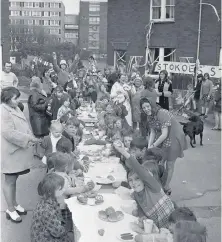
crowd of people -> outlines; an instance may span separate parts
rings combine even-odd
[[[34,160],[43,163],[47,170],[44,179],[39,183],[38,192],[41,199],[33,213],[33,218],[31,228],[31,242],[48,241],[78,241],[81,234],[73,223],[71,214],[64,200],[69,197],[92,190],[94,186],[93,182],[84,183],[84,174],[88,172],[90,159],[86,156],[81,159],[78,147],[83,137],[84,122],[78,119],[79,108],[89,102],[93,113],[97,112],[98,121],[94,126],[106,137],[105,142],[111,144],[113,148],[113,155],[118,156],[127,173],[127,181],[115,183],[115,187],[123,186],[134,190],[133,196],[137,204],[137,209],[133,211],[133,215],[139,218],[140,223],[146,218],[152,219],[158,228],[169,228],[174,234],[174,242],[185,241],[206,242],[206,228],[199,224],[193,212],[186,208],[180,208],[170,199],[171,192],[170,183],[174,173],[174,165],[177,158],[182,158],[187,147],[186,139],[181,126],[169,110],[169,99],[173,93],[172,84],[165,69],[159,73],[159,79],[155,81],[150,77],[142,78],[139,71],[134,67],[131,73],[126,73],[124,69],[118,71],[107,68],[102,73],[93,57],[89,57],[89,69],[84,68],[77,54],[70,66],[65,60],[60,60],[59,64],[55,53],[53,53],[53,64],[44,70],[41,76],[36,75],[31,78],[30,93],[28,100],[29,117],[31,129],[23,112],[24,107],[19,101],[20,92],[17,88],[18,80],[11,70],[11,63],[6,63],[1,92],[2,138],[2,172],[5,176],[3,187],[4,194],[8,207],[6,211],[6,217],[16,223],[22,222],[22,216],[28,212],[16,202],[16,182],[19,176],[30,172]],[[208,74],[203,75],[198,75],[198,81],[195,89],[194,100],[202,99],[203,104],[202,115],[207,116],[209,102],[213,101],[212,94],[212,84]],[[220,86],[215,99],[215,110],[216,124],[214,129],[220,129],[221,103]],[[99,139],[91,139],[92,143],[98,144]]]

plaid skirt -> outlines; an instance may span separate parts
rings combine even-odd
[[[174,210],[174,205],[172,201],[170,199],[164,192],[162,189],[161,192],[163,195],[161,199],[157,202],[149,212],[146,212],[146,216],[150,219],[154,221],[154,222],[158,228],[168,228],[169,224],[169,217]]]

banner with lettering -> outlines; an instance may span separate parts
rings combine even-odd
[[[169,72],[170,73],[186,74],[190,74],[193,75],[194,73],[195,68],[196,64],[195,63],[191,63],[173,62],[159,62],[156,64],[155,71],[156,72],[160,72],[161,70],[165,70]],[[222,76],[222,66],[211,66],[201,65],[200,64],[198,72],[199,70],[202,74],[207,73],[209,73],[210,76],[214,78],[221,78]]]

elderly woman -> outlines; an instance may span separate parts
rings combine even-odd
[[[22,221],[22,220],[19,214],[25,214],[27,213],[23,207],[17,203],[16,198],[16,182],[19,176],[25,174],[29,172],[32,165],[31,162],[33,159],[33,146],[38,140],[33,136],[28,123],[22,111],[18,107],[18,99],[20,95],[19,90],[14,87],[8,87],[1,90],[1,117],[2,121],[1,130],[1,150],[2,148],[1,157],[1,171],[5,176],[5,180],[3,184],[3,190],[4,194],[7,204],[8,208],[6,211],[6,217],[13,222],[18,223]]]
[[[210,107],[213,103],[213,97],[212,93],[213,91],[213,83],[210,79],[210,77],[208,73],[205,73],[204,75],[204,79],[203,79],[200,92],[200,97],[202,110],[201,116],[204,116],[204,118],[207,118],[208,116],[209,109]]]
[[[45,136],[49,134],[50,118],[47,114],[46,111],[48,105],[48,101],[47,96],[43,90],[42,88],[42,84],[40,80],[40,78],[36,77],[34,78],[33,78],[31,83],[30,86],[32,92],[31,93],[28,99],[28,104],[29,112],[30,122],[34,135],[39,138]]]
[[[166,70],[162,70],[161,72],[160,70],[159,78],[155,83],[155,89],[157,93],[158,96],[156,102],[164,109],[169,110],[169,97],[171,97],[173,92],[172,86],[172,82],[170,81],[168,77],[168,73]]]
[[[183,151],[187,148],[187,142],[181,126],[178,122],[169,111],[162,108],[150,99],[146,98],[142,98],[140,102],[141,110],[145,115],[147,117],[143,121],[147,127],[147,130],[149,130],[149,137],[148,148],[157,147],[163,149],[166,155],[167,159],[166,163],[167,171],[167,176],[165,186],[165,191],[169,196],[171,193],[169,186],[169,184],[172,178],[174,170],[174,166],[175,162],[178,157],[182,158],[184,155]]]
[[[127,83],[128,78],[126,74],[125,73],[121,73],[123,74],[120,74],[119,80],[113,84],[111,91],[111,95],[110,96],[112,100],[116,103],[120,102],[120,98],[121,100],[124,95],[123,105],[125,106],[125,107],[128,113],[126,117],[125,118],[129,126],[132,127],[132,117],[130,100],[129,95],[129,91]],[[122,104],[122,101],[121,102]]]

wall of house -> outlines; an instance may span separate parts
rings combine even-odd
[[[128,41],[127,52],[127,58],[132,55],[143,55],[144,57],[146,44],[145,37],[145,27],[150,21],[150,1],[144,0],[108,0],[108,27],[107,32],[108,64],[113,66],[114,56],[114,49],[125,48],[111,43],[116,42],[123,42],[121,45],[127,45],[123,43]],[[175,21],[166,23],[167,22],[155,23],[153,26],[150,47],[154,47],[176,48],[176,53],[177,61],[179,61],[179,57],[194,57],[194,61],[196,58],[199,10],[199,0],[175,0]],[[221,22],[218,22],[217,18],[213,10],[210,6],[202,5],[202,20],[200,46],[200,63],[203,65],[219,65],[219,56],[221,45]],[[212,0],[209,2],[215,6],[220,16],[221,16],[221,3],[217,0]]]

